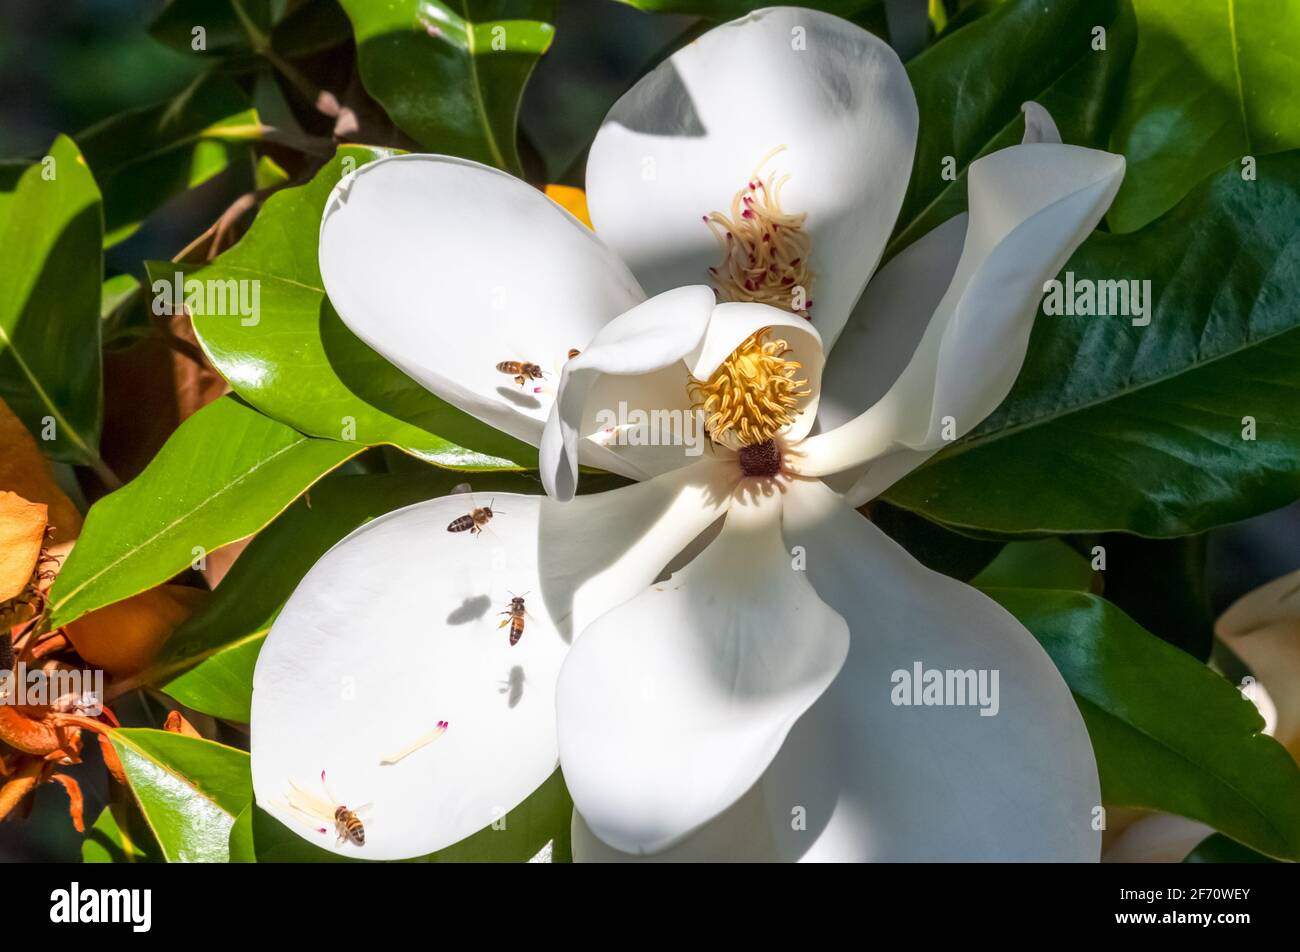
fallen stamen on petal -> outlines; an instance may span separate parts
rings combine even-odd
[[[441,720],[432,731],[418,739],[410,745],[402,750],[381,760],[381,765],[389,765],[397,763],[406,757],[436,740],[444,734],[450,725],[447,721]]]
[[[753,176],[733,198],[730,216],[716,211],[702,217],[717,239],[723,257],[720,266],[708,269],[720,300],[728,302],[757,302],[788,310],[810,320],[811,300],[806,300],[815,277],[808,264],[811,238],[803,228],[807,213],[789,214],[781,209],[780,193],[790,176],[771,173],[764,179],[758,173],[770,159],[786,147],[780,145],[760,161]]]

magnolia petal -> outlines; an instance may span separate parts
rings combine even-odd
[[[645,862],[652,863],[730,862],[739,863],[779,862],[790,858],[781,854],[777,839],[772,833],[773,824],[760,784],[755,785],[729,808],[675,845],[650,855],[628,853],[610,846],[595,835],[576,809],[573,814],[571,847],[574,862],[627,863]]]
[[[717,210],[730,215],[731,201],[773,149],[786,147],[759,171],[790,175],[780,198],[785,213],[805,213],[812,249],[814,320],[829,350],[881,254],[903,201],[913,160],[918,124],[917,106],[903,65],[886,43],[857,26],[830,14],[779,6],[761,10],[706,32],[658,66],[615,103],[593,143],[587,169],[588,202],[597,233],[622,255],[650,293],[700,281],[721,258],[717,242],[701,217]]]
[[[1154,814],[1137,820],[1126,828],[1104,851],[1102,861],[1108,863],[1181,863],[1192,850],[1216,831],[1207,825],[1184,817],[1165,814]]]
[[[1249,687],[1246,692],[1261,710],[1266,722],[1266,732],[1270,733],[1300,761],[1300,572],[1294,572],[1252,591],[1233,604],[1216,622],[1216,635],[1249,666],[1258,683]]]
[[[700,284],[664,292],[616,317],[597,333],[583,351],[565,364],[540,444],[539,464],[544,487],[552,497],[563,500],[572,498],[577,488],[579,449],[582,437],[594,434],[608,425],[600,411],[618,412],[615,407],[605,405],[620,399],[627,407],[644,411],[670,409],[686,410],[686,370],[681,361],[700,344],[714,306],[714,292]],[[658,447],[670,461],[665,470],[690,461],[681,445]],[[599,397],[593,392],[604,375],[622,378],[599,390]],[[623,448],[611,445],[607,450],[614,456]]]
[[[971,429],[993,411],[1010,390],[1024,360],[1030,332],[1045,282],[1056,274],[1106,211],[1123,177],[1124,158],[1104,152],[1040,141],[1000,150],[971,164],[969,175],[970,213],[962,255],[951,281],[905,370],[880,400],[848,423],[805,441],[800,471],[806,475],[836,474],[900,449],[934,450]]]
[[[1101,802],[1097,771],[1087,730],[1065,683],[1037,641],[1006,611],[974,588],[928,570],[820,482],[796,480],[785,496],[786,543],[805,547],[809,577],[819,596],[851,622],[854,636],[845,668],[829,692],[799,721],[762,783],[776,831],[807,860],[1097,860],[1101,836],[1092,829],[1093,811]],[[911,673],[918,662],[927,670],[998,671],[997,715],[983,717],[975,706],[896,706],[897,672]],[[806,810],[807,832],[790,831],[791,810]]]
[[[573,629],[645,589],[676,553],[718,515],[700,500],[727,494],[719,466],[711,465],[562,505],[538,496],[503,495],[472,500],[498,512],[481,535],[447,532],[448,523],[466,514],[472,497],[457,495],[430,500],[383,516],[352,533],[327,553],[303,579],[275,622],[256,663],[251,719],[253,785],[258,803],[306,839],[329,850],[372,859],[398,859],[426,854],[457,842],[503,816],[550,776],[557,763],[554,711],[555,681]],[[320,798],[322,769],[335,796],[351,807],[370,802],[364,846],[336,843],[331,822],[310,823],[285,804],[292,783]],[[513,593],[526,597],[525,633],[514,647],[499,625]],[[390,764],[384,764],[432,733],[440,720],[449,724],[444,735]]]
[[[781,495],[755,495],[734,498],[720,535],[699,557],[674,576],[598,619],[576,642],[560,675],[556,705],[561,759],[575,807],[601,840],[628,853],[653,853],[669,847],[734,804],[764,772],[795,720],[823,693],[841,667],[849,643],[846,621],[820,601],[804,576],[793,569],[780,532]]]
[[[552,401],[542,381],[528,380],[523,388],[495,367],[501,360],[537,363],[554,384],[570,348],[582,348],[609,321],[645,298],[629,270],[587,227],[542,193],[506,173],[469,161],[444,156],[412,154],[387,158],[363,166],[340,181],[326,203],[321,226],[319,261],[325,289],[344,323],[368,345],[445,401],[513,436],[536,445]]]

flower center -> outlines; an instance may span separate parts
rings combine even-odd
[[[813,303],[808,296],[814,277],[809,265],[811,239],[803,227],[807,214],[788,214],[781,209],[780,192],[790,176],[771,173],[764,179],[759,173],[770,158],[786,147],[780,146],[765,156],[746,185],[733,196],[730,215],[715,211],[703,217],[719,242],[722,260],[718,266],[708,269],[721,301],[763,303],[791,311],[811,321],[810,310]]]
[[[790,351],[786,340],[768,340],[772,328],[765,328],[751,335],[722,362],[705,383],[693,378],[687,388],[693,407],[705,414],[705,428],[713,441],[735,448],[756,446],[769,442],[800,413],[799,400],[811,394],[807,379],[795,379],[802,365],[785,357]]]
[[[742,473],[748,477],[774,477],[781,471],[782,453],[774,439],[762,443],[741,448],[738,455]]]

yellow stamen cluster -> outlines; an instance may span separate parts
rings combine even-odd
[[[797,417],[799,400],[812,392],[806,388],[808,381],[794,379],[802,364],[785,358],[790,351],[786,340],[767,340],[772,328],[764,328],[750,336],[724,360],[705,383],[693,379],[687,389],[694,407],[705,413],[705,428],[714,442],[735,448],[760,444],[770,440]]]
[[[720,300],[763,303],[791,311],[809,320],[812,301],[808,299],[814,277],[809,262],[811,238],[803,229],[806,213],[788,214],[781,210],[780,193],[790,176],[771,173],[764,179],[759,172],[771,157],[786,147],[780,146],[764,157],[747,183],[733,198],[730,215],[715,211],[703,218],[718,240],[722,256],[720,265],[709,270]]]

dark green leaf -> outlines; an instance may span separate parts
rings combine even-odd
[[[329,439],[351,438],[361,445],[390,444],[440,465],[470,469],[517,468],[535,464],[536,450],[498,432],[437,398],[362,343],[346,328],[327,301],[317,263],[318,236],[324,201],[347,167],[353,168],[387,154],[370,148],[346,147],[305,186],[279,191],[268,200],[245,238],[210,265],[184,271],[183,278],[207,282],[259,282],[259,311],[254,323],[235,315],[191,308],[195,330],[208,356],[240,395],[267,414],[308,434]],[[150,262],[150,279],[172,282],[182,266]]]
[[[51,626],[62,626],[81,615],[155,586],[188,567],[196,558],[260,530],[312,483],[359,450],[355,445],[308,438],[230,397],[221,398],[185,421],[141,475],[121,489],[99,500],[90,511],[78,543],[62,568],[51,593]]]
[[[1228,162],[1300,147],[1300,106],[1289,80],[1296,74],[1296,51],[1300,49],[1300,5],[1239,0],[1144,0],[1136,5],[1139,39],[1123,107],[1114,129],[1113,148],[1129,159],[1125,181],[1109,213],[1109,222],[1117,232],[1139,228],[1173,207],[1193,186]]]
[[[247,51],[254,45],[248,29],[252,28],[254,38],[266,35],[271,29],[271,0],[171,0],[151,25],[149,31],[154,38],[177,50],[188,53],[228,54]],[[194,31],[202,27],[202,48],[197,47],[199,40]]]
[[[383,4],[364,0],[341,0],[355,31],[360,72],[364,86],[402,130],[430,151],[467,158],[517,173],[521,167],[516,147],[516,121],[524,86],[539,57],[548,49],[554,36],[552,0],[492,0],[472,4],[465,0],[392,0]]]
[[[1221,834],[1213,834],[1205,839],[1183,859],[1183,863],[1272,863],[1276,861],[1248,848]]]
[[[1075,591],[1088,591],[1092,583],[1092,572],[1089,561],[1060,539],[1047,539],[1028,542],[1014,542],[1006,545],[992,562],[971,582],[979,587],[1051,589]]]
[[[229,836],[236,817],[253,802],[248,753],[210,741],[152,729],[122,729],[113,732],[112,741],[138,803],[167,862],[226,862],[229,857]]]
[[[1102,598],[1078,592],[995,588],[986,591],[1009,610],[1039,639],[1072,690],[1086,722],[1098,762],[1103,798],[1108,805],[1134,807],[1177,814],[1201,821],[1270,856],[1300,860],[1300,768],[1281,745],[1263,733],[1263,721],[1255,707],[1224,678],[1150,634]]]
[[[99,190],[73,140],[61,135],[43,159],[29,166],[0,163],[0,243],[5,249],[0,272],[0,397],[41,441],[44,453],[61,461],[94,465],[99,462],[97,447],[102,419],[100,328],[103,224]]]
[[[173,100],[114,116],[78,135],[86,160],[104,193],[105,245],[110,246],[132,235],[148,215],[178,194],[202,184],[226,169],[235,157],[247,157],[246,142],[261,137],[262,126],[247,97],[231,79],[215,76],[201,77]]]
[[[1134,46],[1133,14],[1127,0],[1009,0],[995,10],[937,43],[907,65],[920,110],[920,128],[912,179],[886,256],[891,256],[949,218],[966,209],[966,171],[970,163],[981,155],[1021,142],[1024,128],[1021,105],[1035,100],[1050,111],[1066,143],[1104,148],[1109,137]],[[1106,28],[1106,50],[1093,50],[1093,28]],[[943,177],[947,158],[953,159],[955,180]]]
[[[147,863],[158,862],[158,846],[151,831],[134,803],[126,801],[105,806],[93,827],[87,831],[82,847],[82,861],[86,863]]]
[[[1151,282],[1150,324],[1139,328],[1128,317],[1048,316],[1039,311],[1023,369],[1010,395],[983,424],[889,491],[890,501],[948,525],[1004,533],[1124,531],[1158,537],[1189,534],[1281,507],[1300,495],[1300,314],[1293,301],[1300,270],[1300,151],[1262,158],[1257,182],[1243,181],[1234,165],[1198,188],[1167,216],[1128,236],[1095,232],[1066,264],[1077,280],[1147,279]]]

